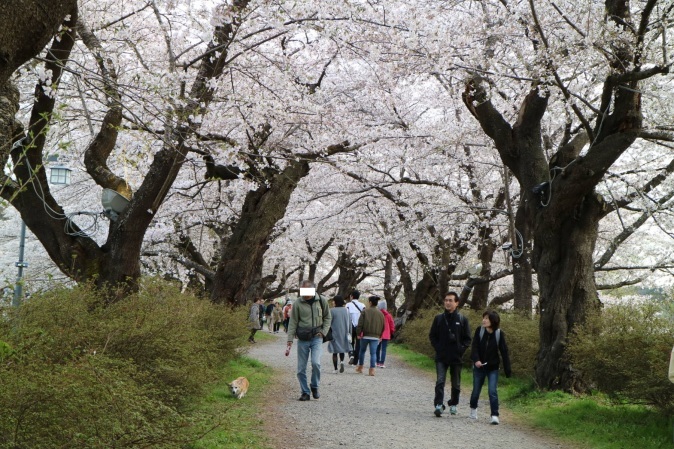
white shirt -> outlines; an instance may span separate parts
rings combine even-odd
[[[365,306],[357,300],[354,299],[346,304],[345,308],[346,307],[349,312],[351,318],[352,324],[354,328],[357,326],[359,318],[361,314],[362,310],[364,310]],[[358,305],[355,304],[357,301]]]

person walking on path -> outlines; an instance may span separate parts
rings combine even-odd
[[[251,343],[255,343],[254,336],[258,329],[262,329],[262,326],[260,322],[260,309],[259,304],[262,299],[256,298],[254,300],[250,310],[249,319],[249,325],[251,332],[248,341]]]
[[[473,372],[473,388],[470,400],[470,419],[477,419],[477,411],[479,395],[486,379],[488,383],[488,393],[491,412],[491,424],[499,425],[499,405],[497,389],[500,362],[499,352],[503,361],[504,371],[507,378],[511,376],[511,367],[508,349],[504,333],[500,330],[500,317],[496,311],[485,311],[482,315],[482,325],[476,329],[472,342],[471,359],[474,363]]]
[[[387,310],[387,301],[383,299],[379,301],[377,306],[384,316],[385,320],[384,332],[383,332],[381,341],[377,348],[377,368],[385,368],[385,363],[387,347],[388,343],[395,331],[395,324],[392,316]]]
[[[273,311],[275,307],[275,303],[272,299],[265,307],[265,320],[267,324],[267,329],[271,334],[273,331],[273,319],[272,317]]]
[[[357,327],[357,337],[361,339],[358,360],[358,364],[356,368],[356,373],[362,373],[363,369],[365,353],[369,346],[370,356],[369,376],[374,376],[376,367],[376,351],[384,330],[385,321],[384,316],[377,306],[379,300],[379,296],[371,296],[368,298],[369,306],[360,315]]]
[[[345,302],[341,295],[336,295],[333,299],[335,307],[330,309],[332,317],[331,325],[333,340],[328,343],[328,352],[332,353],[332,358],[334,369],[334,373],[344,373],[344,363],[345,353],[350,352],[350,344],[347,338],[351,332],[351,321],[349,313],[344,306]],[[338,370],[338,355],[340,361]]]
[[[436,380],[434,404],[436,417],[440,417],[444,410],[444,393],[447,370],[449,369],[451,382],[451,395],[448,403],[451,415],[456,415],[459,401],[462,360],[462,356],[471,343],[470,329],[468,319],[458,311],[459,297],[456,292],[448,292],[444,298],[444,312],[434,318],[429,334],[431,344],[435,350]]]
[[[326,300],[319,297],[316,293],[314,282],[306,280],[300,285],[300,297],[293,306],[290,315],[286,354],[288,355],[292,346],[294,337],[298,337],[297,350],[297,376],[301,390],[300,401],[310,401],[310,390],[315,400],[320,398],[319,388],[321,372],[320,362],[322,350],[323,336],[326,335],[331,325],[331,314]],[[309,358],[311,359],[312,372],[310,385],[308,385],[306,371]]]
[[[282,318],[282,309],[279,303],[275,302],[274,303],[274,308],[272,311],[272,323],[273,333],[278,333],[280,329]]]
[[[284,332],[288,334],[288,329],[290,312],[292,308],[292,302],[289,300],[287,300],[286,303],[283,308],[283,320]]]
[[[353,290],[347,302],[346,307],[350,315],[352,324],[352,349],[349,353],[349,365],[356,365],[360,350],[360,341],[357,337],[356,330],[360,316],[365,307],[359,300],[360,294],[359,290]]]

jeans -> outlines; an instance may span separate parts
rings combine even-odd
[[[461,370],[462,364],[447,364],[442,362],[436,361],[436,381],[434,405],[442,405],[444,400],[444,390],[447,370],[449,369],[451,382],[451,395],[447,405],[454,406],[458,405],[460,392]]]
[[[486,369],[482,368],[473,367],[473,388],[470,400],[470,408],[477,409],[479,396],[486,377],[488,384],[488,393],[491,411],[491,416],[499,416],[499,406],[497,390],[498,376],[498,370],[493,370],[487,371]]]
[[[376,357],[377,347],[380,341],[369,339],[360,339],[360,351],[358,359],[358,365],[364,365],[364,361],[365,353],[368,347],[370,348],[370,368],[376,368]]]
[[[380,344],[378,345],[376,353],[377,353],[377,363],[383,365],[385,361],[386,357],[387,345],[389,341],[390,340],[381,340]]]
[[[306,371],[310,352],[311,354],[311,365],[312,369],[311,376],[311,388],[318,388],[320,381],[320,362],[322,351],[322,337],[315,337],[308,341],[297,340],[297,377],[300,384],[301,392],[308,394],[310,393],[309,385],[307,385],[307,378]]]

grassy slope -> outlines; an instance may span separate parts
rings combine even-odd
[[[499,398],[502,405],[506,407],[523,423],[547,430],[552,435],[574,444],[593,449],[657,449],[674,447],[671,419],[652,409],[642,406],[611,403],[608,399],[600,395],[579,398],[560,392],[541,392],[534,390],[532,382],[523,379],[499,377]],[[389,351],[399,356],[409,364],[430,372],[436,372],[433,360],[424,355],[413,352],[400,345],[389,345]],[[472,375],[469,370],[463,370],[462,385],[472,385]],[[481,395],[486,397],[486,385]]]

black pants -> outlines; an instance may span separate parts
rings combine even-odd
[[[449,369],[450,373],[451,389],[451,395],[447,405],[452,406],[458,405],[460,392],[461,370],[462,364],[446,364],[442,362],[436,361],[436,381],[434,405],[442,405],[444,400],[444,393],[447,370]]]
[[[360,350],[360,339],[357,338],[356,329],[355,325],[352,328],[352,341],[351,343],[353,348],[352,353],[348,354],[354,358],[354,365],[356,365]]]

